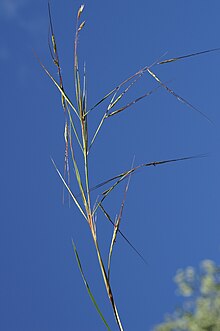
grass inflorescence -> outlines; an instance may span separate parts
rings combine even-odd
[[[56,165],[55,161],[52,159],[53,164],[69,195],[81,213],[84,219],[89,226],[97,256],[104,284],[113,312],[119,330],[123,330],[121,319],[116,304],[111,284],[111,264],[112,254],[118,233],[120,234],[131,247],[141,258],[146,263],[145,259],[138,251],[127,237],[121,232],[120,227],[127,193],[131,176],[140,169],[155,166],[177,162],[205,156],[203,155],[182,157],[158,161],[146,162],[137,166],[133,166],[129,169],[92,187],[90,185],[90,171],[89,160],[90,152],[105,122],[113,116],[118,115],[143,99],[148,97],[160,88],[163,88],[178,100],[197,112],[211,122],[209,117],[196,108],[189,102],[168,87],[166,83],[162,82],[158,76],[154,71],[154,68],[163,64],[168,64],[176,61],[210,52],[220,50],[216,49],[199,52],[164,60],[158,60],[148,66],[146,66],[132,75],[116,86],[97,102],[94,106],[89,108],[87,102],[86,71],[85,64],[82,71],[79,69],[78,48],[78,41],[79,35],[85,26],[85,21],[81,20],[84,8],[82,4],[77,12],[74,46],[74,58],[73,63],[75,94],[74,98],[75,102],[71,101],[65,90],[54,30],[52,20],[50,6],[48,2],[49,22],[49,47],[51,56],[58,73],[58,81],[54,78],[45,66],[40,62],[41,65],[45,72],[50,78],[60,93],[64,116],[64,139],[65,143],[64,164],[64,170],[63,175]],[[112,224],[113,230],[111,242],[108,255],[108,261],[103,261],[102,253],[99,247],[95,218],[96,213],[99,209],[102,212],[104,217]],[[154,89],[147,91],[142,95],[129,102],[125,102],[121,107],[119,104],[134,86],[139,79],[147,73],[156,81],[157,85]],[[114,221],[104,206],[104,202],[111,194],[125,179],[127,180],[121,205],[118,215]],[[83,270],[82,264],[74,241],[72,241],[73,248],[80,272],[88,293],[98,313],[107,329],[111,330],[97,303],[93,295]],[[94,110],[107,101],[108,103],[94,132],[90,132],[88,117],[92,115]],[[97,198],[94,205],[91,198],[91,192],[96,189],[105,186],[105,190]],[[72,167],[77,186],[73,191],[71,187],[71,182],[70,173]],[[81,159],[83,159],[83,166],[81,166]]]

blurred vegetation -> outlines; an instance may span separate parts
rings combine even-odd
[[[184,270],[178,270],[174,279],[178,287],[178,294],[184,297],[184,302],[181,308],[176,309],[174,313],[167,315],[164,322],[158,325],[154,329],[154,331],[220,331],[220,266],[217,266],[212,260],[203,260],[197,273],[193,267],[188,267]]]

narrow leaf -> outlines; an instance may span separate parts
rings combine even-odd
[[[98,313],[106,327],[109,331],[111,331],[111,330],[102,313],[91,291],[88,283],[86,279],[83,271],[81,262],[79,256],[79,255],[77,251],[76,246],[73,240],[72,239],[72,244],[74,251],[78,266],[84,283],[91,300],[95,307]]]
[[[73,148],[71,139],[71,135],[69,135],[69,141],[71,152],[72,159],[75,172],[76,178],[81,194],[85,208],[87,209],[88,205],[87,206],[87,201],[85,195],[83,186],[80,173],[78,167],[75,157],[74,151]]]
[[[41,62],[37,56],[36,56],[41,66],[44,70],[46,73],[50,78],[58,89],[63,97],[73,110],[77,116],[78,118],[79,116],[73,104],[64,91],[57,82],[52,76],[48,70],[46,68]]]
[[[82,145],[80,141],[79,136],[77,132],[76,128],[74,124],[70,110],[67,104],[67,109],[70,123],[76,138],[79,146],[82,151],[83,151]]]
[[[64,133],[65,146],[64,157],[64,180],[66,180],[66,172],[67,174],[67,179],[68,187],[70,187],[70,176],[69,159],[68,147],[69,145],[69,132],[68,123],[66,120],[65,124]],[[63,188],[63,205],[65,201],[64,192],[64,186]],[[70,195],[68,195],[69,199],[69,207],[70,205]]]
[[[87,218],[83,210],[75,196],[72,192],[70,188],[67,184],[57,167],[53,159],[51,157],[51,160],[58,174],[66,188],[76,205],[86,220],[87,220]]]

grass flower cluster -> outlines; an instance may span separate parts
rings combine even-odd
[[[120,225],[122,218],[125,201],[129,185],[129,180],[132,175],[141,168],[145,168],[194,158],[199,156],[184,157],[150,162],[145,162],[141,165],[135,166],[93,187],[90,186],[90,166],[89,162],[90,152],[104,124],[110,117],[118,115],[143,99],[148,97],[159,89],[164,89],[178,100],[210,121],[211,121],[207,116],[167,86],[154,72],[154,67],[169,64],[169,63],[205,53],[215,51],[210,50],[165,60],[158,60],[150,65],[143,68],[116,86],[102,98],[93,106],[89,107],[87,101],[87,86],[86,67],[80,70],[78,55],[78,43],[79,35],[85,27],[85,21],[82,20],[84,5],[81,5],[78,11],[76,19],[76,26],[74,44],[74,63],[73,63],[75,94],[73,102],[66,92],[62,76],[61,67],[51,15],[50,5],[48,3],[50,28],[50,40],[49,44],[52,60],[58,73],[58,78],[55,79],[45,66],[40,62],[41,66],[52,81],[56,87],[61,96],[65,124],[64,128],[65,150],[64,173],[62,174],[53,159],[52,161],[59,176],[70,197],[78,208],[84,220],[87,224],[90,230],[97,256],[98,261],[104,284],[115,319],[118,329],[122,331],[123,327],[121,319],[116,303],[111,283],[111,261],[115,243],[118,235],[122,235],[125,240],[135,251],[144,260],[142,256],[120,230]],[[102,253],[99,246],[96,227],[95,216],[98,210],[102,212],[107,221],[112,224],[112,236],[107,261],[103,260]],[[156,88],[145,92],[144,94],[129,102],[123,102],[124,98],[135,85],[138,80],[145,74],[151,76],[157,84]],[[124,195],[118,215],[113,221],[104,205],[105,200],[110,198],[111,194],[115,189],[119,185],[126,180]],[[82,264],[75,243],[72,242],[73,247],[80,272],[88,293],[93,303],[105,326],[109,330],[111,330],[97,303],[93,295],[83,270]],[[92,117],[94,110],[103,105],[102,115],[94,132],[90,130],[88,119]],[[94,203],[91,198],[91,191],[105,185],[105,189]],[[72,189],[72,178],[70,178],[71,168],[75,178],[74,189]]]

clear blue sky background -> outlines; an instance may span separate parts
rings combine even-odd
[[[0,0],[0,27],[1,31],[0,54],[1,82],[1,184],[0,277],[0,329],[6,331],[84,331],[105,329],[86,292],[71,248],[71,237],[75,240],[87,277],[94,294],[113,330],[117,330],[104,289],[89,231],[75,207],[62,204],[62,186],[49,157],[54,158],[59,168],[63,169],[64,140],[63,135],[64,122],[59,93],[40,67],[34,55],[33,49],[56,77],[55,67],[51,63],[47,43],[48,26],[47,3],[42,0]],[[214,259],[218,264],[220,251],[219,198],[220,177],[219,173],[220,111],[219,93],[220,51],[155,68],[155,72],[177,92],[211,118],[214,125],[161,89],[125,112],[108,120],[91,154],[92,184],[96,184],[129,168],[135,154],[135,164],[157,160],[206,153],[209,157],[145,169],[132,177],[121,229],[148,261],[147,267],[122,239],[118,238],[113,257],[112,282],[125,330],[151,330],[154,325],[162,320],[165,313],[172,311],[180,300],[175,294],[175,286],[172,279],[177,269],[190,265],[196,266],[205,258]],[[89,105],[93,104],[119,82],[168,51],[167,58],[220,46],[219,34],[220,26],[219,18],[220,4],[218,0],[180,1],[171,0],[107,1],[85,1],[85,12],[86,26],[80,37],[80,59],[87,62]],[[61,1],[53,0],[51,5],[65,84],[73,100],[72,69],[73,37],[77,9],[81,3],[77,1]],[[111,228],[99,214],[97,221],[100,244],[106,254],[110,239]],[[137,85],[126,100],[130,100],[155,86],[153,79],[147,74]],[[122,191],[111,197],[110,211],[112,215],[118,213]]]

